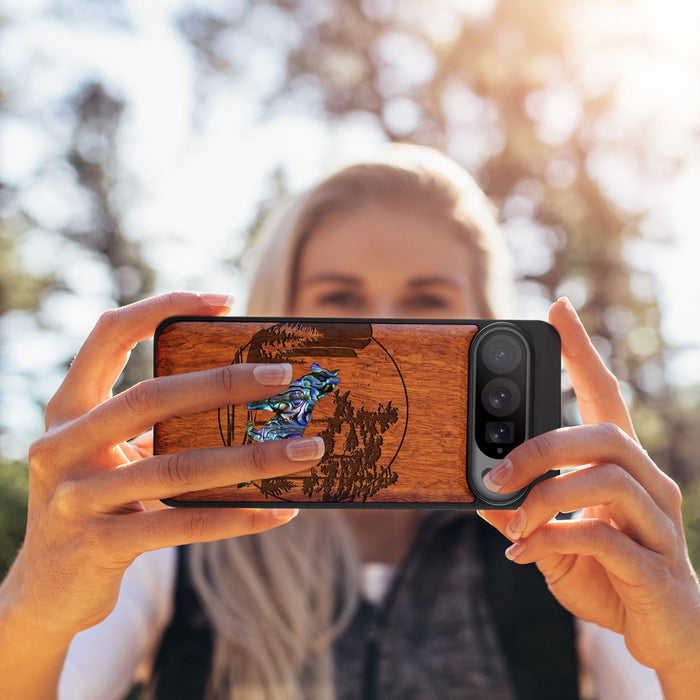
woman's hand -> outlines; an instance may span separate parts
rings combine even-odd
[[[315,464],[323,453],[322,441],[313,438],[190,451],[172,455],[148,456],[145,440],[126,441],[148,429],[155,423],[176,416],[272,396],[288,385],[287,365],[236,365],[203,372],[150,379],[112,397],[112,389],[135,343],[150,337],[161,320],[170,315],[219,314],[228,311],[224,296],[177,293],[153,298],[105,313],[81,349],[46,412],[46,432],[29,450],[30,486],[27,529],[23,548],[0,591],[0,607],[23,618],[26,626],[35,623],[46,637],[69,637],[103,619],[116,603],[123,571],[143,551],[196,541],[206,541],[263,531],[287,521],[296,513],[291,509],[148,509],[143,503],[190,491],[300,471]]]
[[[486,511],[479,513],[514,542],[506,555],[517,563],[535,563],[545,577],[549,589],[562,604],[575,615],[623,634],[629,651],[640,662],[657,670],[668,697],[684,697],[676,684],[694,679],[694,693],[700,684],[700,590],[687,553],[681,517],[681,495],[678,486],[654,464],[637,440],[616,379],[605,367],[569,302],[561,299],[550,309],[550,321],[561,335],[563,360],[577,397],[584,425],[557,430],[534,438],[517,447],[484,480],[490,489],[506,493],[516,491],[551,469],[575,469],[536,484],[517,511]],[[553,521],[556,513],[582,509],[581,518],[568,521]]]

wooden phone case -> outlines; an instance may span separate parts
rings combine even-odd
[[[298,319],[180,317],[167,320],[157,329],[154,354],[156,376],[210,369],[231,363],[290,362],[294,370],[290,389],[270,399],[174,418],[154,426],[154,453],[163,454],[190,449],[235,445],[299,435],[323,437],[327,451],[318,465],[307,472],[188,493],[166,501],[169,505],[272,506],[289,505],[326,507],[330,505],[372,507],[482,507],[467,481],[469,350],[475,334],[490,321],[420,322]],[[552,412],[547,421],[558,427],[558,396],[556,418]]]

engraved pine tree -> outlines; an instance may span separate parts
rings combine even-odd
[[[383,466],[378,465],[382,454],[383,436],[398,420],[398,409],[389,401],[386,406],[379,404],[376,411],[369,411],[364,408],[356,409],[349,398],[350,391],[342,393],[337,389],[332,395],[335,406],[334,414],[327,422],[327,426],[320,434],[326,445],[326,454],[318,466],[313,468],[308,476],[302,477],[302,493],[309,497],[320,494],[323,502],[349,502],[357,500],[363,501],[397,482],[398,474],[391,469],[391,462]],[[283,498],[293,487],[298,478],[292,476],[261,480],[258,489],[268,497]]]
[[[369,411],[362,407],[358,409],[351,402],[348,391],[341,393],[337,391],[332,395],[335,405],[334,414],[321,434],[326,444],[326,455],[319,465],[311,470],[311,474],[303,479],[302,490],[305,495],[321,494],[321,500],[334,502],[364,500],[396,482],[399,476],[391,468],[391,464],[380,466],[384,434],[398,421],[398,409],[389,402],[386,406],[379,404],[376,411]]]
[[[273,327],[268,336],[259,346],[259,361],[270,361],[289,358],[291,351],[300,348],[305,348],[314,341],[319,339],[321,335],[317,330],[301,324],[290,324]]]

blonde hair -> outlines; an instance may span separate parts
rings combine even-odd
[[[494,207],[470,175],[456,163],[436,150],[407,144],[390,144],[379,158],[349,166],[335,173],[301,196],[293,199],[273,212],[259,232],[249,286],[248,314],[254,316],[288,315],[292,311],[296,290],[298,262],[305,243],[323,217],[329,214],[357,210],[374,203],[413,207],[452,227],[472,251],[473,268],[464,272],[473,278],[479,306],[485,317],[506,317],[510,312],[514,294],[512,258],[497,222]]]
[[[331,648],[333,640],[351,619],[359,598],[359,563],[354,539],[338,511],[301,512],[289,524],[263,533],[192,546],[189,564],[193,582],[214,631],[214,651],[207,693],[208,697],[249,700],[331,700],[335,697]]]
[[[260,534],[193,546],[190,567],[192,579],[214,630],[214,654],[208,693],[218,698],[253,700],[332,700],[334,694],[331,644],[351,617],[359,597],[359,559],[352,536],[338,511],[304,512],[285,526]],[[504,316],[509,307],[513,281],[511,262],[489,201],[466,171],[435,150],[415,146],[392,145],[381,158],[342,169],[271,215],[257,240],[259,252],[251,282],[247,313],[262,316],[291,314],[296,286],[296,274],[300,252],[319,221],[327,214],[355,210],[373,203],[410,204],[453,227],[472,250],[473,269],[464,272],[473,275],[484,317]]]

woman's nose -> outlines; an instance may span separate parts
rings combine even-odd
[[[393,299],[387,297],[384,297],[373,300],[368,306],[367,313],[369,317],[376,318],[400,318],[404,316],[399,304]]]

